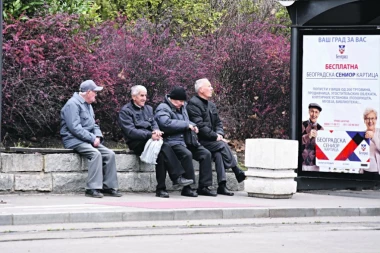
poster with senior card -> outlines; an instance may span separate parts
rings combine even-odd
[[[379,171],[378,166],[370,162],[371,157],[375,160],[375,149],[371,148],[371,142],[376,142],[379,125],[377,121],[377,116],[380,106],[379,94],[380,90],[379,74],[380,70],[380,35],[303,35],[302,90],[302,171],[337,172],[358,173]],[[368,143],[368,149],[372,152],[366,161],[365,157],[359,158],[360,162],[348,158],[357,151],[347,148],[351,153],[344,161],[335,159],[344,148],[344,144],[340,146],[336,153],[325,156],[323,162],[318,156],[317,146],[320,152],[324,145],[334,144],[327,141],[319,142],[318,137],[330,138],[337,141],[344,135],[348,144],[351,137],[349,133],[355,133],[369,140],[362,143]],[[360,150],[360,142],[356,148]]]

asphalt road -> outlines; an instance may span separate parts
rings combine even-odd
[[[246,219],[222,221],[210,220],[177,221],[165,222],[134,222],[112,223],[70,224],[61,224],[0,227],[0,253],[7,253],[29,252],[42,253],[109,252],[138,253],[142,252],[167,253],[176,252],[185,253],[189,252],[210,253],[255,252],[285,252],[298,253],[329,252],[360,253],[379,252],[378,240],[380,236],[380,217],[316,217],[310,218]]]

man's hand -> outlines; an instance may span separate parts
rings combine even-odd
[[[372,139],[374,135],[374,132],[372,131],[366,131],[365,135],[365,139],[366,138]]]
[[[217,141],[222,141],[224,139],[222,135],[218,134],[217,135]]]
[[[191,129],[191,130],[196,132],[197,134],[196,129],[198,132],[198,128],[197,127],[190,124],[189,125],[189,129]]]
[[[194,126],[194,131],[195,133],[199,133],[199,130],[197,126]]]
[[[156,141],[157,140],[163,139],[162,138],[162,134],[154,131],[152,133],[152,139]]]
[[[97,136],[93,144],[94,147],[98,147],[100,143],[100,138],[98,137]]]

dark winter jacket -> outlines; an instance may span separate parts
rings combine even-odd
[[[181,145],[186,146],[184,139],[184,132],[188,129],[190,124],[195,125],[194,123],[190,121],[186,110],[186,103],[178,111],[176,108],[170,101],[166,94],[164,102],[159,105],[156,109],[155,114],[155,118],[160,128],[164,133],[164,142],[165,142],[172,146],[180,144]]]
[[[152,130],[159,130],[158,126],[154,119],[153,110],[151,106],[147,105],[140,107],[136,106],[131,100],[131,102],[123,106],[119,113],[119,119],[118,121],[121,128],[127,145],[130,146],[131,143],[135,141],[146,141],[152,137]]]
[[[203,99],[198,96],[193,96],[190,100],[186,108],[189,116],[190,120],[196,124],[199,130],[198,137],[200,141],[204,140],[211,141],[217,141],[217,134],[224,136],[223,125],[219,117],[218,112],[216,106],[213,102]]]

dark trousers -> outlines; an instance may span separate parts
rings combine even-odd
[[[182,145],[178,144],[171,147],[177,156],[185,170],[185,178],[189,179],[193,179],[195,183],[195,176],[194,167],[192,161],[193,158],[200,163],[199,170],[199,188],[210,186],[212,186],[212,175],[211,158],[211,154],[208,150],[201,146],[197,148],[193,147],[186,147]]]
[[[237,163],[228,145],[228,144],[223,141],[201,141],[201,143],[205,148],[211,152],[213,160],[214,160],[217,174],[217,177],[218,183],[225,182],[226,180],[226,169],[231,168],[236,176],[238,176],[238,174],[242,173],[241,169],[237,166]]]
[[[180,176],[185,173],[185,171],[177,157],[171,146],[163,142],[163,144],[157,158],[157,163],[155,167],[157,185],[156,190],[166,190],[166,186],[165,182],[166,178],[166,173],[167,171],[169,176],[172,181],[174,181]],[[147,141],[134,141],[133,144],[128,147],[137,154],[136,155],[140,156],[144,149],[144,147]]]

